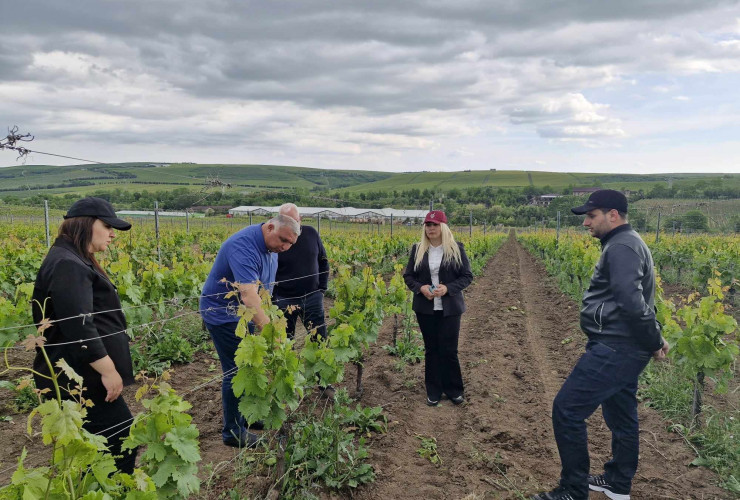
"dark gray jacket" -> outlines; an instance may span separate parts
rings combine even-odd
[[[628,223],[614,229],[602,238],[602,253],[593,273],[588,290],[584,293],[580,318],[581,328],[591,340],[601,341],[608,344],[630,344],[643,351],[653,352],[661,348],[660,326],[656,319],[654,306],[655,280],[654,264],[652,256],[646,244]]]

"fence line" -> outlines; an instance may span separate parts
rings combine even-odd
[[[131,310],[149,306],[161,305],[169,303],[176,306],[178,301],[187,301],[203,297],[209,297],[221,295],[225,295],[233,291],[228,291],[204,295],[196,295],[182,298],[176,297],[146,304],[124,307],[88,313],[83,313],[76,315],[48,321],[47,324],[54,324],[73,319],[92,317],[94,315],[112,312]],[[305,275],[300,277],[277,281],[273,281],[268,284],[273,285],[329,273],[331,271],[322,271],[322,272]],[[0,331],[3,331],[33,327],[38,327],[37,322],[32,324],[12,326],[0,328]],[[259,280],[244,284],[260,284]]]
[[[188,395],[202,389],[215,382],[220,380],[229,375],[238,371],[238,367],[235,367],[227,371],[193,387],[180,395],[183,399]],[[100,431],[96,432],[95,435],[101,435],[107,431],[126,424],[135,420],[136,416],[134,416],[124,421],[120,422]],[[17,464],[0,471],[0,477],[8,472],[13,471],[17,468]],[[323,326],[331,326],[328,321],[322,324],[314,327],[307,331],[314,331]],[[110,435],[109,438],[114,436],[128,429],[128,426]],[[34,457],[40,455],[40,452],[34,456]],[[335,320],[332,324],[336,324]]]

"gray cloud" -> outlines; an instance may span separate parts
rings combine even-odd
[[[618,89],[643,76],[740,73],[740,38],[730,19],[739,2],[678,0],[602,2],[528,0],[516,2],[418,0],[413,2],[380,1],[371,3],[302,1],[242,2],[219,0],[98,2],[89,0],[67,4],[49,0],[14,4],[13,15],[0,18],[0,97],[6,105],[3,118],[25,123],[41,137],[84,139],[113,144],[187,145],[206,134],[214,146],[238,145],[288,154],[360,154],[378,148],[433,151],[450,140],[448,157],[469,157],[468,148],[453,141],[489,130],[528,133],[544,139],[582,142],[617,141],[630,136],[629,125],[619,115],[619,104],[627,99],[621,92],[606,98],[604,88]]]

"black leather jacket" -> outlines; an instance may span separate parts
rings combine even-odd
[[[602,253],[593,273],[588,290],[584,293],[580,318],[581,328],[591,340],[601,341],[608,344],[631,344],[642,351],[653,352],[659,349],[662,345],[660,324],[656,321],[654,300],[655,286],[655,275],[653,258],[646,244],[628,223],[614,229],[602,238]]]

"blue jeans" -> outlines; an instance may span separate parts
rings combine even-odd
[[[205,324],[213,341],[218,354],[224,376],[222,382],[223,429],[222,434],[223,439],[234,437],[238,439],[246,432],[246,423],[245,419],[238,410],[238,399],[235,395],[232,388],[232,380],[236,373],[235,352],[241,340],[234,333],[239,322],[232,322],[219,325]],[[254,333],[254,326],[250,321],[249,326],[249,332]]]
[[[273,301],[285,314],[287,322],[286,333],[291,340],[294,336],[297,319],[300,318],[305,328],[310,331],[314,327],[318,326],[315,333],[322,338],[326,338],[327,333],[326,331],[324,307],[323,303],[324,293],[316,291],[304,297],[295,297],[297,298],[274,296]],[[292,305],[298,307],[291,312],[286,311],[287,307]]]
[[[637,351],[632,347],[609,346],[601,342],[589,341],[586,346],[586,352],[581,357],[554,400],[552,416],[554,432],[560,456],[562,467],[560,484],[570,490],[576,498],[588,499],[589,492],[587,481],[590,465],[587,441],[586,419],[601,405],[604,419],[612,434],[612,459],[604,465],[607,481],[613,486],[615,493],[628,494],[638,465],[639,443],[639,430],[636,395],[638,377],[650,360],[650,353]]]

